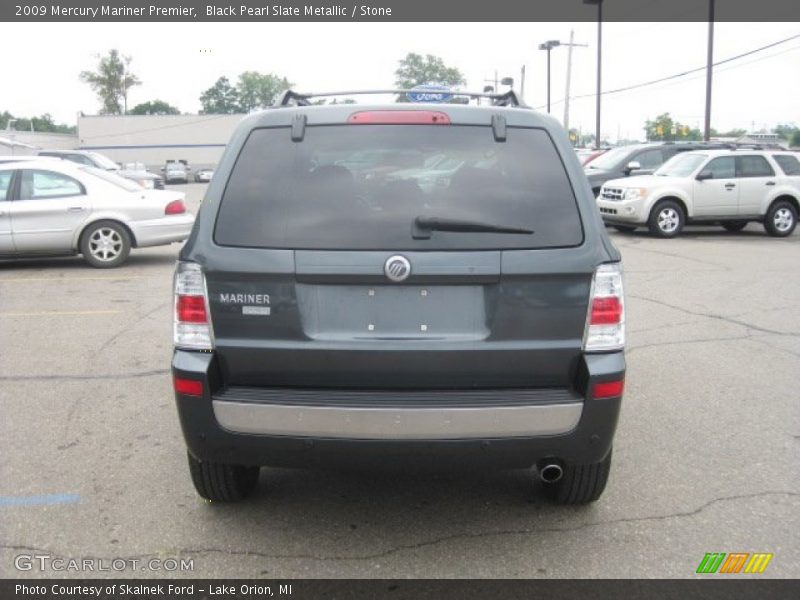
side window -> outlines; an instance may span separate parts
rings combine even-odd
[[[738,177],[770,177],[775,175],[774,171],[767,161],[763,156],[736,156]]]
[[[642,169],[655,169],[662,165],[663,161],[663,156],[661,150],[657,149],[652,150],[648,150],[641,153],[632,159],[640,163]]]
[[[721,157],[712,160],[701,170],[706,171],[710,171],[712,174],[714,179],[728,179],[736,177],[735,162],[734,157]]]
[[[788,176],[800,176],[800,161],[795,156],[787,155],[773,155],[774,160],[778,163],[782,171]]]
[[[8,197],[10,190],[10,185],[12,177],[14,170],[7,170],[5,171],[0,171],[0,201],[5,201]]]
[[[68,176],[56,172],[35,170],[23,170],[20,188],[20,200],[43,199],[73,196],[85,194],[85,189],[79,182]]]

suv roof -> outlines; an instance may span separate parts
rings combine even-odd
[[[38,152],[40,156],[54,155],[75,154],[86,156],[91,156],[92,152],[88,151],[75,149],[73,150],[57,150],[45,149]]]

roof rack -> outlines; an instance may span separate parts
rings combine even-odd
[[[388,90],[360,90],[307,93],[299,93],[293,90],[287,90],[281,94],[273,105],[274,108],[293,106],[310,106],[309,98],[361,95],[396,94],[404,94],[426,90],[410,89],[390,89]],[[480,93],[476,92],[446,91],[450,96],[466,97],[470,99],[485,98],[492,100],[492,106],[506,106],[524,108],[530,108],[521,101],[513,90],[500,94]]]

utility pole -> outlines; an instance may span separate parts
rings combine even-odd
[[[706,80],[705,124],[704,131],[704,141],[710,141],[711,125],[711,105],[712,89],[713,67],[713,50],[714,22],[715,0],[709,0],[708,44],[707,55]]]
[[[521,68],[520,92],[520,98],[523,103],[524,101],[525,78],[526,69],[525,65],[524,64]]]
[[[575,46],[587,47],[587,44],[574,44],[574,30],[570,30],[570,40],[568,44],[561,44],[568,46],[568,54],[566,78],[565,108],[564,111],[564,126],[565,130],[569,131],[569,112],[570,92],[571,74],[572,48]]]
[[[596,123],[595,148],[599,150],[601,143],[601,100],[602,48],[602,8],[603,0],[583,0],[583,4],[593,5],[597,5],[597,52],[596,103]]]

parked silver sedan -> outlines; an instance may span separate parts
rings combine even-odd
[[[179,192],[142,189],[138,184],[103,170],[69,162],[43,159],[39,161],[12,162],[0,164],[0,257],[8,257],[81,254],[90,265],[100,268],[116,267],[126,261],[131,249],[168,244],[185,240],[189,236],[195,217],[187,212],[184,202],[185,194]]]

